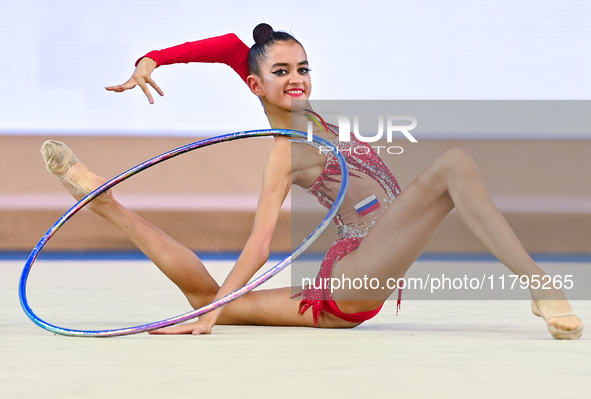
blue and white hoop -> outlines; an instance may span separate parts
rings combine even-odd
[[[28,277],[33,264],[41,251],[53,235],[76,213],[102,193],[140,172],[162,162],[182,154],[207,146],[224,142],[253,137],[270,136],[285,136],[301,138],[307,138],[307,134],[299,131],[279,129],[267,129],[232,133],[207,139],[184,146],[168,152],[144,162],[117,176],[89,194],[63,215],[47,232],[37,244],[30,254],[22,272],[19,285],[19,295],[21,306],[28,317],[36,324],[42,328],[56,334],[80,337],[108,337],[135,334],[165,327],[189,320],[222,306],[232,301],[257,287],[281,271],[304,252],[318,237],[326,228],[334,217],[342,203],[348,187],[348,173],[342,173],[342,182],[340,190],[329,212],[319,225],[308,237],[305,241],[288,256],[266,272],[243,287],[214,302],[195,310],[173,317],[152,323],[126,328],[107,330],[77,330],[56,326],[43,320],[35,314],[29,305],[26,293]],[[334,153],[342,171],[348,171],[345,159],[330,142],[317,136],[313,136],[313,141],[329,149]]]

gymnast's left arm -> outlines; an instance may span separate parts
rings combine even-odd
[[[256,212],[252,232],[238,260],[216,295],[215,300],[219,299],[244,286],[267,261],[270,254],[270,245],[279,216],[281,206],[287,195],[291,186],[291,156],[290,143],[285,136],[277,139],[268,157],[263,177],[263,185]],[[191,333],[195,335],[210,333],[225,306],[223,306],[200,317],[198,321],[155,331],[154,333],[185,334]]]

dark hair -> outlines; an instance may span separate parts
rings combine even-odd
[[[253,31],[253,35],[255,43],[250,49],[248,56],[248,63],[250,74],[260,75],[260,65],[266,58],[268,48],[277,42],[282,42],[293,41],[301,45],[301,43],[288,33],[280,31],[274,31],[272,27],[266,23],[258,24]]]

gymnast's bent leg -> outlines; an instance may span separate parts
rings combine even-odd
[[[382,287],[388,278],[401,278],[421,253],[446,215],[455,207],[461,220],[486,246],[488,250],[514,273],[521,276],[545,275],[544,271],[532,260],[490,197],[483,183],[478,168],[466,149],[457,148],[448,151],[441,156],[419,176],[395,199],[356,250],[340,261],[334,268],[333,277],[344,275],[350,278],[378,278]],[[542,314],[547,314],[547,325],[566,332],[578,329],[583,323],[575,315],[562,317],[557,315],[573,312],[562,290],[530,290],[532,297]],[[346,314],[375,309],[389,296],[390,292],[379,289],[372,293],[372,300],[361,300],[363,296],[368,297],[368,293],[360,290],[339,291],[334,294],[337,304]]]

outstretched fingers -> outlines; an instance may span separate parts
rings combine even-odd
[[[140,82],[138,83],[142,90],[144,92],[150,103],[151,104],[155,103],[154,102],[154,100],[145,82]]]
[[[151,77],[146,79],[146,82],[149,84],[157,91],[160,96],[164,96],[164,94],[161,88],[156,84],[154,80]]]
[[[133,88],[138,84],[134,82],[129,81],[121,85],[109,86],[108,86],[104,88],[108,91],[122,92]]]
[[[112,86],[108,86],[104,88],[108,91],[121,92],[132,89],[139,85],[151,104],[153,104],[154,100],[152,95],[149,89],[147,84],[151,85],[158,93],[161,96],[165,95],[162,90],[155,82],[151,77],[142,78],[138,77],[133,77],[123,84]]]

